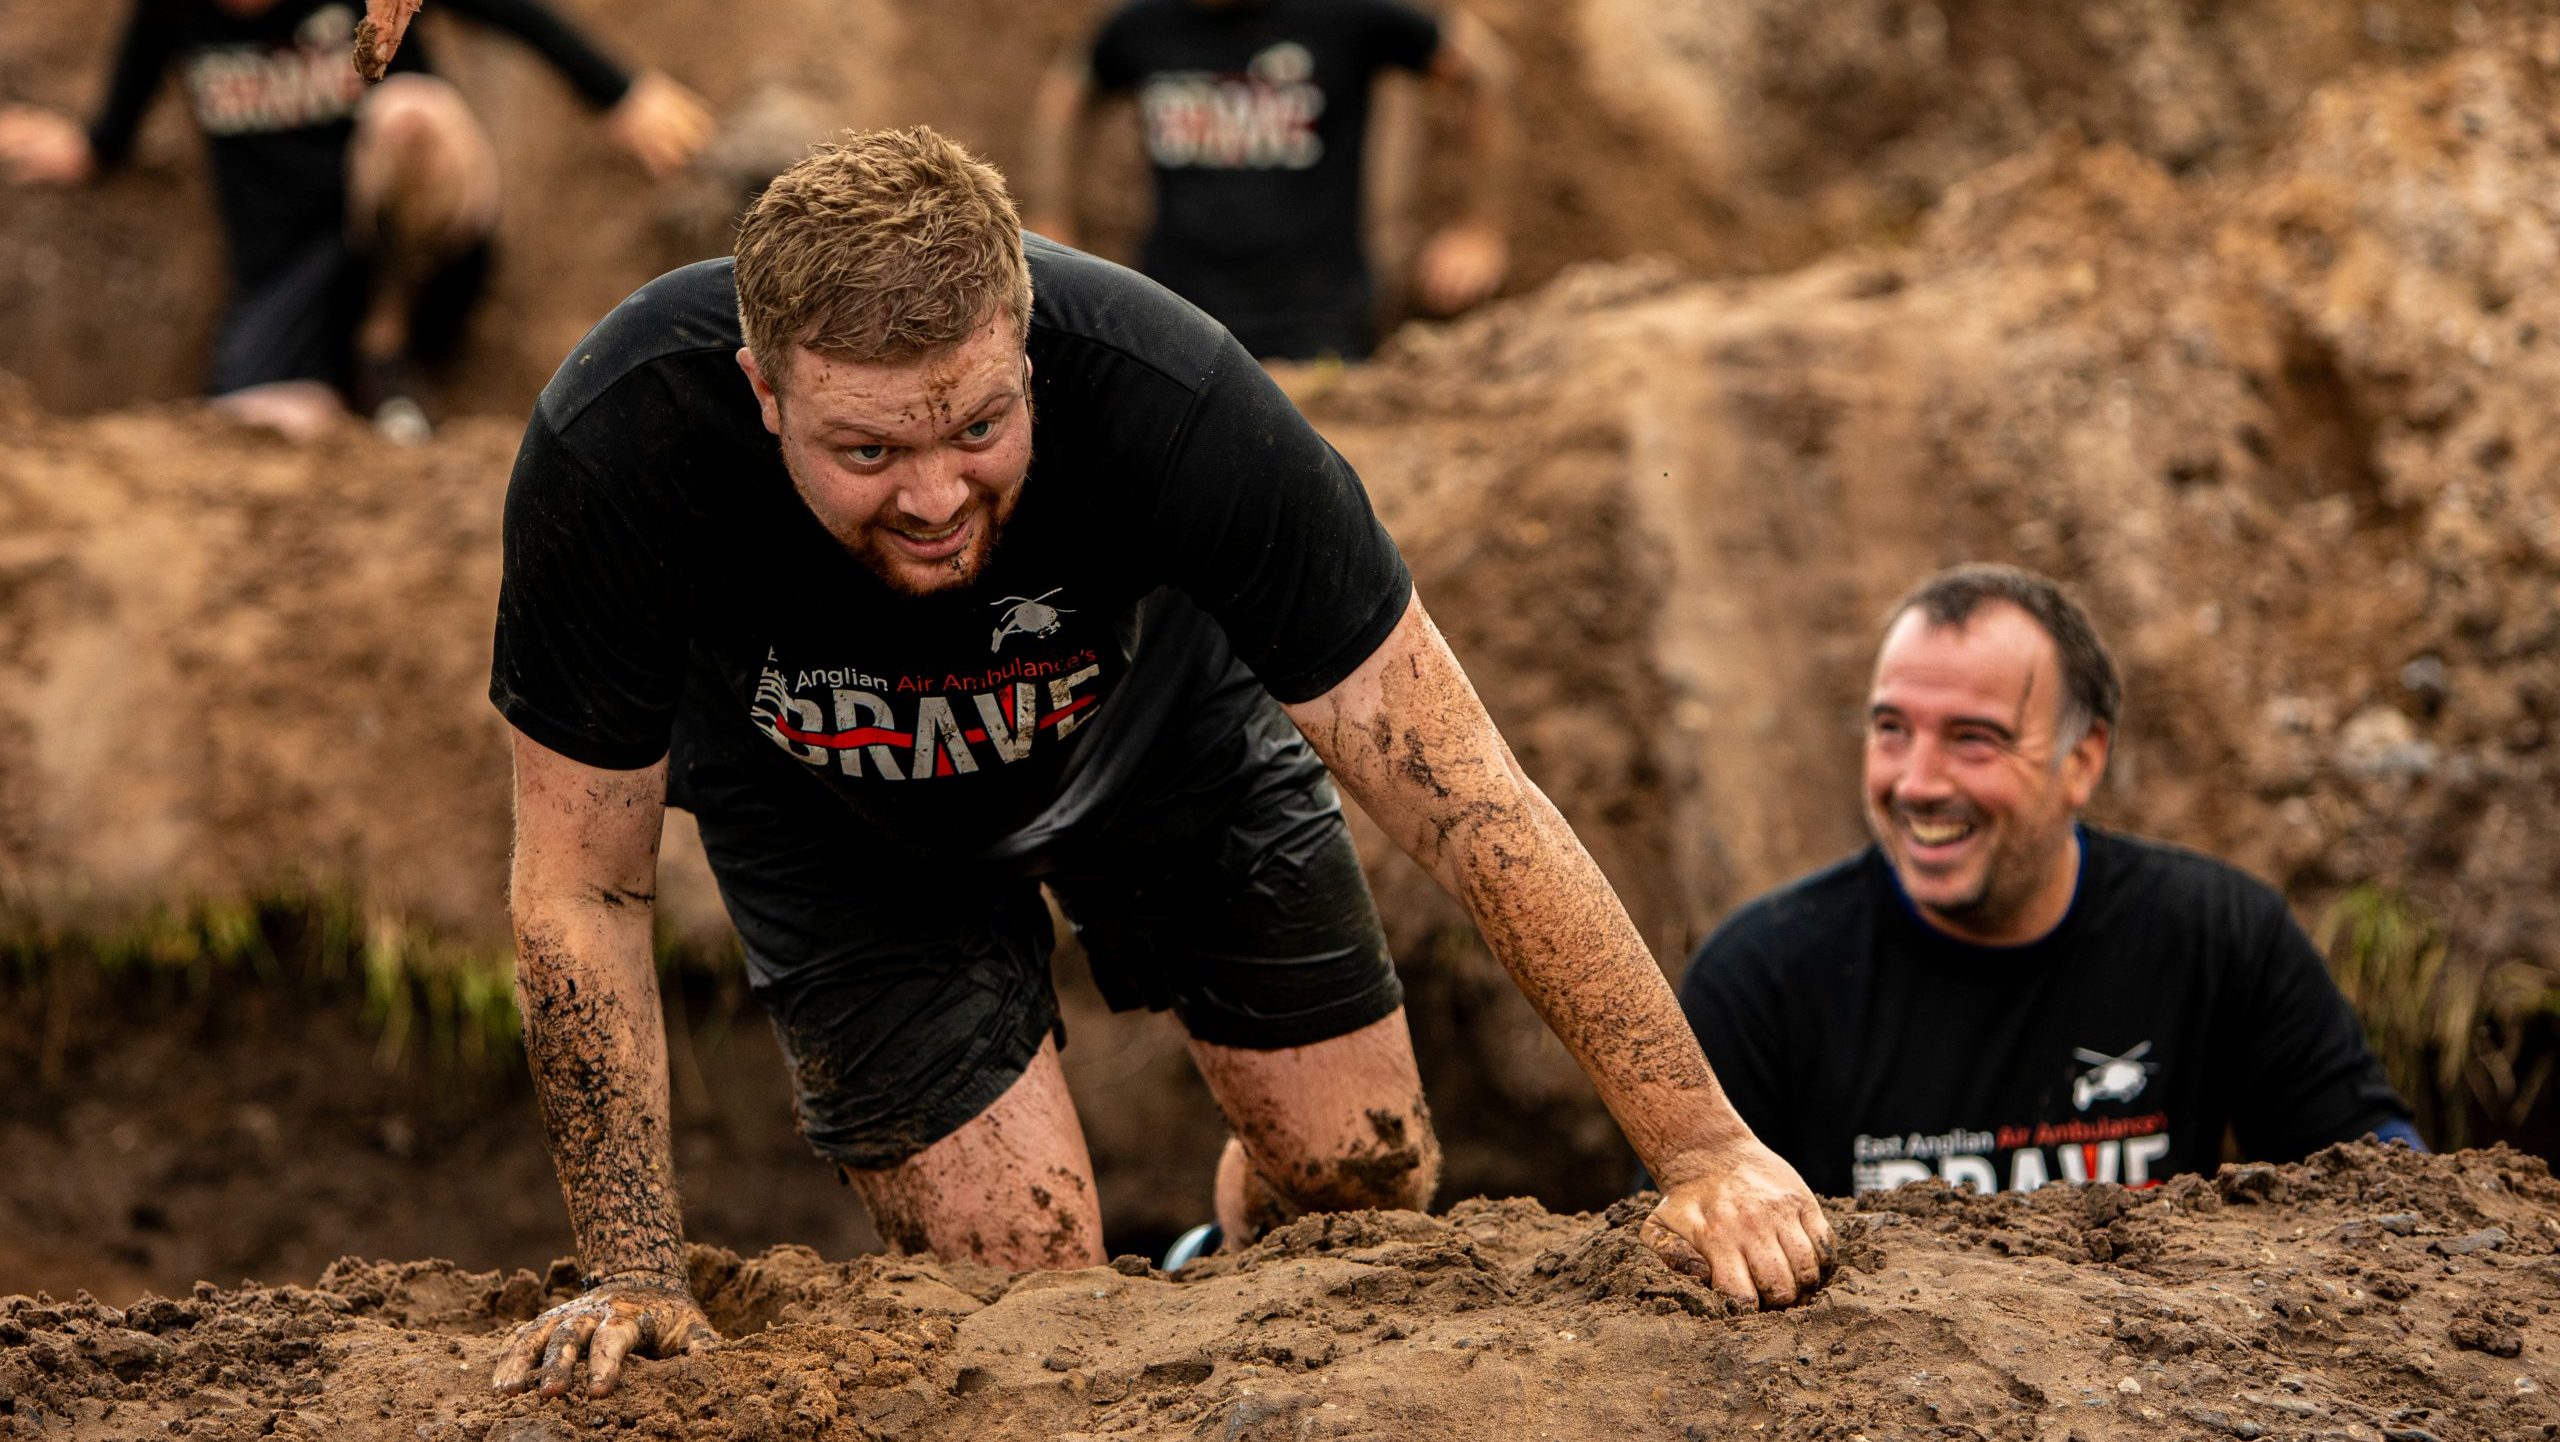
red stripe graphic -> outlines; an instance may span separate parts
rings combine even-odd
[[[874,744],[910,747],[914,744],[914,733],[875,726],[861,727],[838,732],[819,732],[800,729],[785,716],[773,715],[768,718],[775,731],[789,741],[831,750],[846,750]],[[1051,728],[1064,719],[1089,709],[1098,698],[1086,695],[1040,717],[1036,725],[1042,729]],[[999,693],[1008,725],[1016,725],[1011,690]],[[964,740],[984,745],[988,739],[984,728],[971,728],[960,733]],[[936,775],[951,775],[947,755],[938,764]]]

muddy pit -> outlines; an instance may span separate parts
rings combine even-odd
[[[308,1287],[212,1287],[128,1304],[18,1297],[0,1304],[0,1431],[16,1436],[387,1439],[762,1438],[1198,1437],[1260,1439],[1516,1436],[1578,1442],[1638,1436],[2362,1439],[2539,1438],[2559,1430],[2560,1191],[2543,1163],[2503,1149],[2439,1158],[2350,1144],[2289,1167],[2245,1166],[2140,1192],[2108,1185],[1988,1198],[1923,1184],[1833,1210],[1846,1261],[1817,1301],[1781,1315],[1733,1315],[1714,1294],[1662,1266],[1635,1237],[1636,1206],[1558,1217],[1525,1200],[1462,1203],[1439,1216],[1368,1212],[1303,1219],[1247,1250],[1166,1277],[1132,1256],[1090,1271],[1012,1276],[925,1261],[694,1249],[691,1279],[727,1342],[707,1355],[633,1365],[623,1389],[605,1400],[492,1397],[485,1380],[505,1328],[570,1295],[575,1269],[471,1272],[440,1262],[337,1262]]]

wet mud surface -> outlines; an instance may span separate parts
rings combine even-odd
[[[691,1278],[726,1343],[704,1356],[632,1363],[623,1389],[604,1400],[493,1397],[486,1378],[504,1330],[571,1294],[572,1268],[475,1273],[442,1263],[340,1261],[307,1285],[198,1289],[177,1298],[0,1302],[0,1435],[531,1441],[598,1435],[711,1439],[1188,1436],[1228,1438],[1861,1436],[2503,1439],[2549,1436],[2560,1378],[2560,1191],[2543,1164],[2504,1150],[2429,1157],[2353,1144],[2290,1167],[2238,1167],[2139,1193],[2109,1186],[1987,1198],[1924,1184],[1834,1209],[1845,1264],[1819,1300],[1784,1314],[1735,1315],[1711,1292],[1660,1265],[1634,1234],[1638,1208],[1556,1217],[1525,1201],[1463,1203],[1436,1217],[1390,1212],[1303,1218],[1248,1250],[1165,1278],[1134,1257],[1082,1272],[1015,1274],[875,1256],[841,1263],[792,1247],[749,1258],[697,1247]]]

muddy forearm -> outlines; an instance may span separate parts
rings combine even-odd
[[[551,908],[518,917],[518,995],[525,1023],[525,1043],[548,1144],[569,1210],[581,1264],[591,1278],[641,1271],[681,1277],[684,1270],[680,1205],[674,1177],[667,1061],[651,952],[650,909],[643,898],[624,898],[619,909]]]
[[[1289,709],[1334,774],[1390,836],[1464,905],[1488,946],[1587,1073],[1640,1156],[1667,1184],[1697,1175],[1747,1129],[1725,1097],[1649,951],[1606,880],[1558,811],[1518,767],[1467,679],[1417,602],[1377,654],[1325,696]]]
[[[1449,833],[1435,872],[1466,908],[1488,947],[1583,1068],[1633,1146],[1655,1176],[1669,1183],[1697,1174],[1713,1151],[1748,1133],[1715,1078],[1669,987],[1605,877],[1548,799],[1515,770],[1515,794],[1476,809],[1472,824]]]

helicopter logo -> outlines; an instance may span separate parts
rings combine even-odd
[[[2083,1048],[2074,1048],[2074,1056],[2089,1069],[2073,1080],[2073,1096],[2076,1108],[2084,1112],[2098,1101],[2130,1101],[2142,1092],[2155,1065],[2142,1060],[2152,1048],[2147,1040],[2120,1056],[2111,1056]]]
[[[1006,608],[991,636],[990,653],[998,652],[1006,639],[1013,634],[1044,638],[1059,631],[1062,616],[1074,614],[1073,609],[1051,606],[1048,601],[1064,587],[1054,587],[1038,596],[1030,598],[1010,596],[990,604]]]

